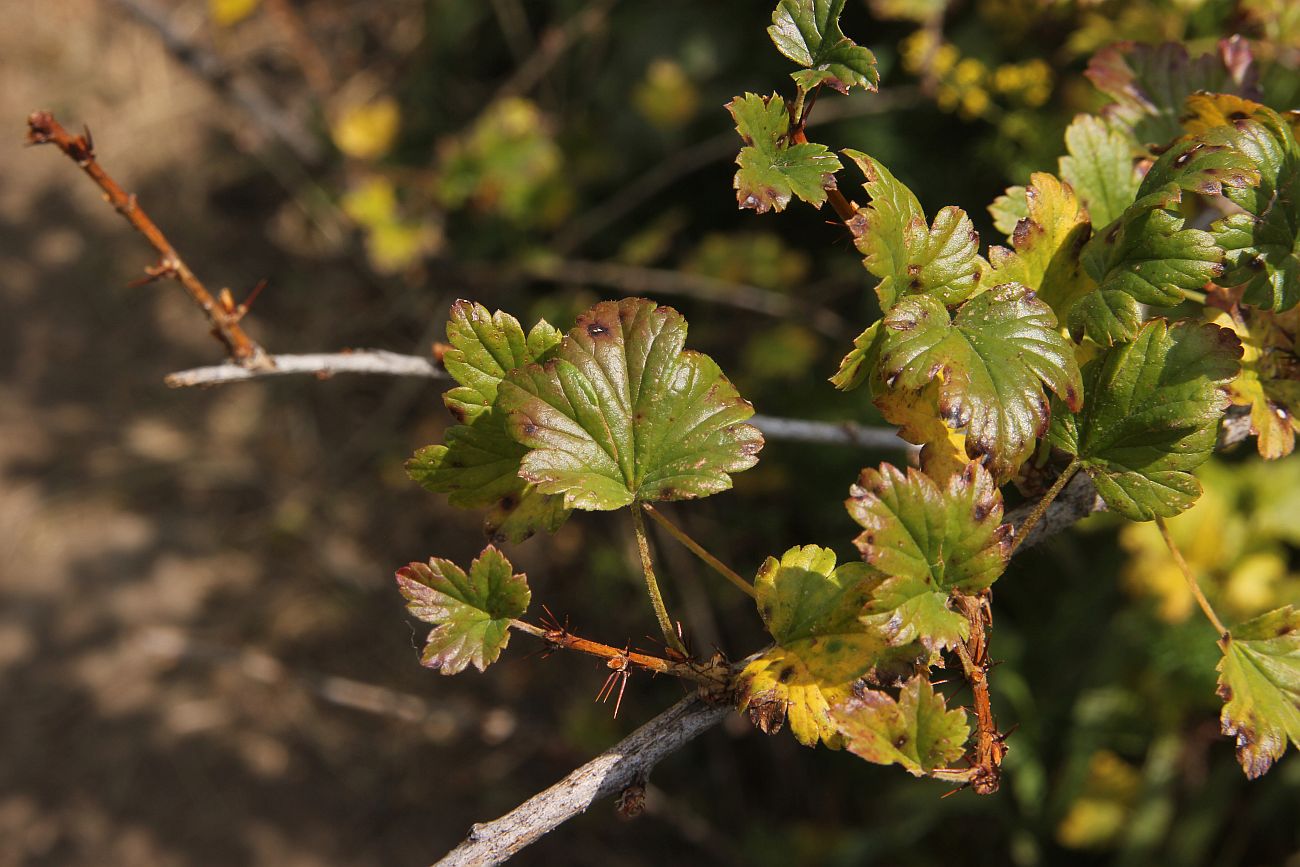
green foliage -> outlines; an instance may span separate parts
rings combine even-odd
[[[687,326],[678,311],[635,297],[618,302],[602,302],[580,317],[551,359],[542,364],[530,363],[508,374],[500,388],[499,406],[509,413],[509,431],[527,450],[518,473],[545,494],[562,494],[567,508],[614,510],[637,501],[693,499],[731,488],[730,474],[753,466],[764,441],[756,428],[744,423],[754,412],[708,356],[684,350]]]
[[[834,174],[840,167],[839,159],[823,145],[808,143],[790,143],[791,119],[784,101],[776,93],[769,97],[746,94],[731,101],[727,107],[735,121],[737,130],[745,144],[736,160],[740,168],[735,175],[734,186],[740,207],[753,209],[759,213],[784,210],[792,196],[819,207],[827,198],[826,190],[835,188]]]
[[[841,32],[839,21],[846,0],[780,0],[767,32],[778,50],[789,59],[809,69],[792,75],[801,89],[806,91],[823,84],[844,93],[855,87],[875,91],[880,80],[875,58],[871,51],[856,44]]]
[[[948,710],[943,696],[934,690],[928,679],[919,675],[910,679],[902,688],[897,700],[885,692],[865,690],[836,705],[832,711],[833,720],[849,751],[870,762],[881,764],[899,764],[915,775],[921,776],[957,760],[963,755],[970,732],[965,712],[959,709]]]
[[[1127,138],[1104,119],[1091,115],[1079,115],[1071,123],[1064,134],[1068,154],[1060,158],[1059,171],[1061,178],[1069,183],[1080,200],[1086,207],[1093,225],[1099,228],[1106,227],[1123,213],[1136,196],[1140,178],[1131,158],[1132,149]]]
[[[1135,521],[1175,515],[1189,507],[1200,493],[1200,485],[1190,472],[1208,459],[1216,439],[1218,423],[1228,402],[1221,387],[1236,376],[1242,347],[1231,331],[1211,325],[1180,323],[1170,327],[1163,319],[1153,319],[1143,325],[1133,342],[1114,347],[1084,366],[1084,407],[1076,417],[1062,411],[1052,419],[1051,443],[1075,456],[1093,480],[1109,508]]]
[[[422,663],[446,675],[455,675],[471,664],[481,671],[496,660],[508,643],[511,621],[523,615],[529,604],[531,596],[524,574],[514,574],[509,560],[494,547],[488,545],[472,563],[468,574],[449,560],[432,557],[427,564],[414,562],[396,572],[398,585],[407,602],[407,610],[417,618],[433,625],[422,655]]]
[[[1263,775],[1286,750],[1288,740],[1300,748],[1300,611],[1289,606],[1264,614],[1235,628],[1220,642],[1224,655],[1219,667],[1219,694],[1225,701],[1221,719],[1224,734],[1236,738],[1237,757],[1248,778],[1253,779]]]
[[[990,587],[1004,570],[1009,554],[1010,527],[1001,523],[1003,501],[989,473],[973,462],[942,488],[923,473],[910,469],[905,473],[886,463],[878,470],[864,469],[846,504],[850,514],[865,531],[854,541],[866,562],[881,580],[863,609],[863,621],[879,629],[896,646],[918,641],[934,653],[968,639],[970,626],[965,616],[951,609],[948,598],[954,593],[976,594]]]

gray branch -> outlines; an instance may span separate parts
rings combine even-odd
[[[174,388],[196,386],[207,386],[279,376],[296,375],[312,375],[322,379],[341,373],[420,377],[431,379],[444,379],[448,376],[432,359],[380,350],[354,350],[336,353],[270,356],[272,366],[264,369],[251,369],[232,362],[171,373],[164,379],[167,385]]]
[[[730,706],[709,704],[696,697],[688,697],[645,724],[607,751],[501,817],[491,822],[474,825],[468,837],[438,862],[436,867],[464,867],[500,864],[559,825],[585,810],[595,801],[621,792],[634,784],[643,784],[657,763],[724,719],[731,710]]]

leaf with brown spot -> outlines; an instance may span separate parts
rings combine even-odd
[[[739,167],[733,182],[739,207],[753,209],[759,213],[784,210],[793,195],[817,207],[826,201],[827,190],[836,188],[834,173],[841,168],[838,158],[823,145],[808,142],[792,143],[790,139],[790,117],[784,101],[776,94],[766,97],[748,93],[732,100],[727,106],[736,124],[737,131],[745,143],[736,160]]]
[[[849,751],[870,762],[881,764],[899,764],[916,776],[923,776],[961,758],[970,735],[966,712],[959,708],[948,710],[943,696],[935,691],[926,676],[916,675],[904,685],[897,700],[883,691],[865,691],[835,705],[832,710],[832,718]]]
[[[1219,694],[1225,701],[1221,719],[1223,733],[1235,739],[1238,759],[1248,778],[1255,779],[1267,772],[1285,752],[1288,741],[1300,748],[1300,610],[1287,606],[1267,613],[1232,629],[1229,637],[1219,642],[1224,655],[1219,665]]]
[[[1232,312],[1218,311],[1211,321],[1236,333],[1242,342],[1243,350],[1241,371],[1227,388],[1227,393],[1233,405],[1250,407],[1250,430],[1257,438],[1257,447],[1261,456],[1271,460],[1286,456],[1294,450],[1296,432],[1300,427],[1300,364],[1293,337],[1278,326],[1275,314],[1264,311],[1237,308]]]

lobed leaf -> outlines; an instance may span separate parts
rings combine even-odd
[[[849,696],[855,682],[864,677],[879,683],[904,674],[923,652],[916,646],[891,647],[881,633],[858,620],[874,583],[871,570],[864,563],[847,563],[837,567],[834,551],[812,545],[788,549],[779,560],[769,556],[755,579],[756,601],[764,623],[778,644],[748,664],[738,678],[739,706],[763,732],[774,733],[787,721],[798,742],[813,747],[820,740],[833,747],[839,745],[835,729],[829,718],[829,706]]]
[[[826,190],[835,189],[834,173],[841,168],[838,158],[823,145],[805,142],[792,144],[789,139],[791,120],[784,102],[777,93],[767,97],[747,93],[727,104],[744,144],[736,160],[739,167],[733,182],[740,209],[751,208],[760,213],[784,210],[793,195],[817,207],[826,201]]]
[[[1083,114],[1077,115],[1066,130],[1065,139],[1068,155],[1060,157],[1059,174],[1073,189],[1087,209],[1094,227],[1099,230],[1117,219],[1135,200],[1141,178],[1133,161],[1132,146],[1127,137],[1102,118]]]
[[[858,45],[841,32],[839,21],[846,0],[780,0],[767,32],[779,51],[789,59],[809,69],[794,75],[796,82],[806,91],[819,84],[825,84],[842,93],[846,93],[855,86],[875,92],[879,82],[876,60],[871,51]]]
[[[884,578],[867,601],[863,621],[880,629],[893,645],[903,645],[917,640],[934,653],[969,638],[969,623],[963,615],[948,606],[952,593],[975,594],[991,586],[1004,569],[1010,553],[1010,526],[1001,524],[1002,499],[991,475],[977,463],[970,463],[942,489],[925,474],[910,468],[905,473],[886,463],[878,470],[864,469],[845,504],[850,514],[865,531],[854,540],[869,567]]]
[[[1218,694],[1226,701],[1220,717],[1223,734],[1236,738],[1237,757],[1248,778],[1255,779],[1263,775],[1285,753],[1288,741],[1300,748],[1300,610],[1288,606],[1264,614],[1231,630],[1220,643],[1224,655],[1219,664]]]
[[[1242,343],[1243,351],[1240,374],[1227,386],[1227,394],[1232,404],[1250,408],[1250,431],[1256,438],[1259,455],[1270,460],[1286,456],[1294,450],[1296,429],[1300,427],[1300,359],[1295,355],[1295,339],[1281,328],[1274,315],[1264,311],[1245,311],[1235,308],[1232,313],[1219,310],[1211,321],[1236,333]]]
[[[753,467],[764,440],[756,428],[744,423],[754,412],[708,356],[683,349],[688,326],[679,312],[642,298],[601,302],[582,315],[551,359],[512,371],[501,384],[498,405],[508,413],[509,433],[530,451],[522,458],[520,475],[546,494],[563,494],[566,507],[608,511],[639,501],[690,499],[730,489],[730,473]]]
[[[1170,327],[1164,319],[1154,319],[1143,325],[1131,343],[1114,346],[1086,365],[1083,372],[1084,409],[1075,416],[1062,411],[1053,414],[1049,442],[1076,457],[1092,479],[1109,508],[1133,520],[1151,520],[1158,516],[1171,517],[1192,506],[1202,489],[1190,472],[1209,458],[1216,440],[1218,424],[1228,403],[1222,388],[1236,376],[1242,347],[1233,332],[1211,325],[1180,323]]]
[[[480,672],[496,660],[508,643],[510,622],[524,614],[531,599],[525,574],[512,574],[511,562],[499,551],[489,544],[472,563],[468,574],[449,560],[432,557],[427,564],[413,562],[397,571],[396,576],[400,591],[407,600],[407,610],[417,618],[433,625],[422,655],[422,664],[450,676],[473,664]]]
[[[1050,413],[1045,385],[1077,410],[1082,396],[1080,373],[1071,347],[1058,331],[1052,311],[1023,286],[1008,284],[970,299],[951,317],[941,302],[929,296],[909,297],[898,303],[884,319],[885,335],[881,349],[881,373],[888,387],[919,391],[938,379],[938,410],[948,428],[965,433],[967,455],[983,459],[994,476],[1007,479],[1032,451],[1035,439],[1046,432]]]
[[[943,696],[935,691],[926,676],[916,675],[903,686],[897,700],[885,692],[866,690],[837,704],[832,710],[832,718],[849,751],[870,762],[881,764],[900,764],[915,776],[923,776],[962,757],[970,732],[965,711],[959,709],[948,710]]]
[[[864,188],[871,200],[848,224],[868,271],[881,279],[876,289],[883,310],[888,311],[900,298],[915,295],[929,295],[947,306],[959,304],[977,293],[981,275],[987,266],[978,254],[979,237],[965,211],[951,206],[942,208],[928,229],[924,214],[914,194],[874,158],[855,150],[844,150],[845,155],[854,161],[866,176]]]

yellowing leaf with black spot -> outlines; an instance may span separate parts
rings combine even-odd
[[[903,389],[873,388],[873,401],[888,422],[899,427],[898,435],[906,441],[921,446],[920,463],[922,472],[941,484],[946,484],[950,478],[966,469],[969,460],[966,455],[965,436],[948,428],[942,421],[938,407],[941,382],[937,379],[919,391]]]
[[[871,51],[858,45],[843,34],[838,23],[846,0],[779,0],[767,33],[783,56],[809,69],[792,74],[796,81],[805,91],[822,83],[844,94],[856,86],[875,92],[879,79],[875,57]]]
[[[1211,321],[1236,333],[1242,342],[1243,352],[1240,373],[1226,389],[1232,404],[1250,408],[1251,431],[1257,438],[1257,447],[1261,456],[1270,460],[1286,456],[1294,450],[1296,430],[1300,428],[1300,360],[1295,353],[1295,340],[1278,325],[1275,315],[1264,311],[1235,309],[1233,313],[1218,311]]]
[[[948,710],[942,695],[936,692],[926,677],[918,674],[904,685],[897,700],[885,692],[866,690],[835,705],[832,711],[832,718],[849,751],[870,762],[881,764],[899,764],[916,776],[923,776],[962,757],[970,732],[965,711],[959,709]]]
[[[1010,552],[1010,526],[1002,525],[1003,501],[991,475],[976,463],[971,463],[942,488],[925,474],[910,468],[905,473],[886,463],[878,470],[864,469],[845,503],[849,513],[864,530],[854,541],[871,570],[883,578],[866,605],[863,621],[881,630],[894,645],[918,641],[935,653],[969,637],[969,622],[949,605],[953,593],[977,594],[992,585],[1005,568]]]
[[[1050,388],[1074,410],[1080,406],[1082,391],[1079,371],[1071,346],[1059,332],[1053,312],[1024,286],[1009,284],[973,297],[952,316],[941,302],[927,295],[904,298],[886,315],[880,361],[881,376],[889,388],[920,391],[938,379],[938,410],[948,428],[964,434],[967,455],[983,460],[996,478],[1007,480],[1033,451],[1035,439],[1046,432],[1050,413],[1045,388]]]
[[[434,626],[422,654],[422,664],[446,675],[457,674],[471,664],[481,671],[496,660],[508,643],[510,623],[525,613],[531,599],[525,575],[513,573],[509,560],[493,546],[487,546],[472,564],[468,574],[449,560],[433,558],[426,564],[414,562],[396,572],[398,585],[407,602],[407,610],[417,618]]]
[[[519,476],[520,462],[528,451],[507,432],[505,410],[496,407],[500,381],[511,370],[548,357],[560,342],[561,334],[543,320],[526,336],[518,321],[502,311],[491,315],[482,305],[461,300],[453,306],[446,330],[450,347],[443,355],[443,364],[459,385],[444,394],[443,400],[448,409],[461,423],[447,430],[444,444],[421,448],[405,465],[411,478],[430,491],[449,495],[449,503],[459,508],[490,508],[484,523],[488,538],[519,542],[541,529],[554,533],[570,513],[560,497],[545,495]]]
[[[995,246],[989,250],[990,271],[987,282],[994,285],[1016,282],[1034,291],[1039,299],[1051,307],[1059,322],[1064,322],[1070,309],[1079,298],[1095,289],[1095,282],[1083,272],[1079,257],[1080,251],[1090,235],[1089,215],[1069,185],[1046,173],[1034,173],[1025,191],[1027,215],[1017,222],[1010,238],[1013,249]]]
[[[1300,611],[1288,606],[1267,613],[1229,631],[1231,636],[1219,642],[1224,655],[1219,665],[1219,694],[1226,702],[1221,715],[1223,733],[1235,738],[1238,760],[1249,779],[1264,775],[1285,752],[1288,740],[1300,748]]]
[[[841,168],[838,158],[823,145],[808,142],[794,143],[790,141],[790,117],[784,101],[776,94],[766,97],[748,93],[732,100],[727,106],[735,121],[737,130],[745,144],[736,160],[739,167],[733,182],[739,207],[753,209],[759,213],[784,210],[793,195],[817,207],[826,201],[826,191],[836,188],[834,173]]]
[[[988,266],[978,254],[979,237],[965,211],[951,206],[941,209],[929,226],[916,196],[878,161],[862,152],[847,149],[844,154],[854,161],[867,177],[864,186],[871,203],[848,222],[868,271],[881,279],[876,289],[883,310],[888,311],[900,298],[926,294],[948,307],[959,304],[977,293],[981,275]]]
[[[1154,319],[1144,324],[1131,343],[1116,345],[1085,365],[1083,372],[1085,402],[1081,412],[1073,415],[1061,408],[1052,415],[1050,443],[1077,457],[1110,509],[1135,521],[1174,516],[1193,504],[1202,489],[1190,472],[1208,459],[1216,442],[1218,425],[1229,401],[1222,389],[1238,375],[1241,343],[1230,330],[1207,324],[1178,323],[1171,327],[1164,319]]]
[[[756,601],[764,623],[778,644],[747,665],[738,678],[739,706],[763,732],[772,733],[788,723],[798,742],[811,747],[821,740],[833,747],[839,743],[829,716],[829,705],[848,697],[855,682],[862,678],[885,684],[902,678],[924,651],[918,646],[889,647],[882,634],[857,619],[875,582],[865,563],[847,563],[837,567],[834,551],[811,545],[789,549],[779,560],[769,557],[755,579]]]
[[[640,501],[693,499],[731,488],[731,474],[753,466],[764,441],[758,429],[745,423],[754,412],[709,356],[684,349],[688,326],[679,312],[645,299],[630,298],[599,303],[582,315],[548,361],[523,366],[509,373],[501,384],[497,405],[509,413],[509,433],[528,450],[521,461],[520,475],[546,494],[563,494],[566,507],[590,510],[612,510]]]

